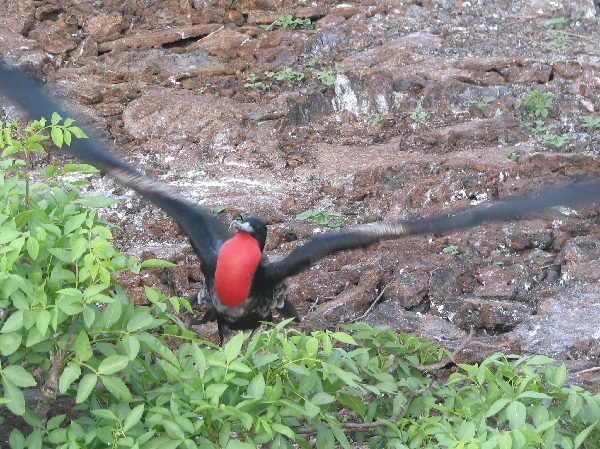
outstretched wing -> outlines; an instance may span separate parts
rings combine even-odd
[[[380,241],[400,238],[404,236],[422,234],[440,234],[455,230],[471,228],[485,222],[514,220],[545,208],[562,205],[569,206],[584,203],[600,202],[600,179],[558,187],[543,188],[533,194],[496,202],[486,207],[478,207],[465,210],[452,215],[439,215],[408,220],[359,226],[351,230],[326,234],[311,239],[303,245],[293,250],[288,256],[265,267],[266,280],[273,283],[302,271],[326,256],[344,250],[361,248]]]
[[[203,270],[214,271],[218,249],[223,241],[229,237],[229,232],[222,223],[196,204],[182,197],[173,189],[166,184],[144,175],[109,151],[99,139],[92,137],[86,139],[74,139],[70,146],[63,146],[64,150],[84,162],[92,165],[108,174],[122,184],[132,189],[161,208],[180,225],[189,238],[202,264]],[[0,92],[6,97],[32,116],[50,117],[54,111],[65,117],[72,116],[46,94],[38,83],[19,70],[11,68],[0,59]]]

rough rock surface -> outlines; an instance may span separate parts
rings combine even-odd
[[[114,151],[148,173],[165,179],[206,207],[219,207],[223,221],[248,212],[262,217],[269,225],[268,251],[277,258],[323,228],[295,220],[295,215],[310,208],[341,212],[346,225],[456,211],[473,205],[528,192],[542,185],[566,183],[582,175],[599,176],[600,132],[580,127],[584,116],[600,117],[600,37],[597,6],[592,0],[455,2],[451,1],[358,0],[343,4],[328,0],[308,9],[301,1],[143,1],[125,0],[37,1],[4,0],[0,13],[0,54],[13,64],[24,67],[46,80],[51,91],[107,134]],[[464,232],[386,242],[365,250],[336,255],[290,280],[290,294],[308,329],[330,327],[361,317],[378,297],[378,304],[362,319],[430,337],[452,348],[474,326],[479,342],[463,353],[464,360],[475,361],[496,350],[546,353],[565,361],[575,370],[598,366],[600,333],[600,214],[598,207],[554,211],[524,221],[488,225]],[[163,257],[178,263],[178,268],[123,281],[136,301],[142,301],[142,284],[161,285],[168,293],[186,296],[197,290],[201,279],[197,261],[183,234],[163,213],[106,178],[97,177],[93,188],[122,201],[104,214],[125,229],[118,243],[125,252]],[[554,94],[554,104],[544,122],[547,132],[568,138],[561,147],[545,143],[520,100],[535,88]],[[316,20],[317,30],[285,29],[269,24],[284,13]],[[576,17],[557,31],[562,40],[549,39],[544,23],[555,17]],[[289,69],[303,75],[279,81],[269,73]],[[202,335],[215,338],[215,327],[197,328]],[[598,371],[576,381],[599,383]],[[15,116],[15,110],[2,102],[5,113]],[[455,244],[457,255],[443,250]]]

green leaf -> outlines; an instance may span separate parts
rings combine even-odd
[[[91,347],[87,333],[83,330],[81,330],[74,342],[73,347],[76,355],[82,362],[87,360],[92,357],[93,353],[92,347]]]
[[[76,403],[80,403],[86,400],[92,391],[95,387],[98,379],[98,376],[94,373],[89,373],[84,375],[79,384],[79,385],[76,397]]]
[[[94,174],[100,172],[97,168],[91,165],[82,163],[71,163],[63,165],[63,173],[73,173],[90,174]]]
[[[20,365],[9,365],[11,366],[4,367],[1,374],[13,384],[19,387],[32,387],[36,385],[36,382],[32,375],[28,372]]]
[[[66,129],[63,130],[64,143],[68,146],[70,146],[71,145],[72,135],[70,131]]]
[[[249,397],[259,399],[263,397],[265,389],[265,381],[263,375],[259,372],[252,380],[248,386],[247,393]]]
[[[548,382],[553,386],[559,388],[563,386],[566,380],[567,372],[566,367],[563,363],[559,366],[554,366],[548,367],[550,371],[550,375],[547,374]]]
[[[153,268],[164,267],[164,268],[177,266],[173,263],[165,260],[159,259],[145,259],[141,264],[141,268]]]
[[[51,116],[51,125],[57,125],[62,119],[62,118],[57,112],[53,112]]]
[[[19,347],[22,341],[22,335],[15,332],[10,332],[12,333],[0,334],[0,353],[4,356],[8,356],[14,353]]]
[[[144,404],[140,404],[132,409],[128,414],[123,423],[123,431],[126,432],[132,428],[140,421],[144,411]]]
[[[346,333],[342,332],[334,332],[330,333],[331,337],[345,344],[358,345],[352,336]]]
[[[99,208],[108,207],[118,203],[116,200],[102,196],[96,195],[91,195],[74,201],[74,202],[83,206],[91,208]]]
[[[224,352],[226,357],[227,364],[231,363],[236,357],[240,354],[242,346],[247,337],[243,332],[239,332],[231,338],[227,343],[224,348]]]
[[[40,335],[45,336],[51,319],[51,313],[45,309],[41,309],[37,314],[36,323],[36,327],[40,334]]]
[[[120,371],[126,368],[129,363],[129,358],[125,356],[119,355],[111,355],[103,360],[100,364],[97,371],[98,375],[110,375]]]
[[[335,401],[335,397],[325,392],[318,392],[311,398],[311,402],[317,405],[323,405],[331,403]]]
[[[272,423],[271,426],[273,430],[274,431],[283,435],[287,437],[292,440],[294,440],[296,436],[296,435],[293,430],[289,427],[285,425],[277,423]]]
[[[6,403],[6,407],[14,414],[22,417],[25,412],[25,401],[23,393],[20,389],[5,378],[3,378],[2,382],[4,390],[4,397],[10,401]]]
[[[83,212],[68,219],[64,226],[63,231],[64,235],[67,235],[80,228],[81,226],[87,218],[88,215],[87,212]]]
[[[126,354],[129,360],[134,360],[139,352],[140,347],[140,343],[138,339],[133,335],[125,335],[122,339],[122,343]]]
[[[80,377],[81,373],[81,369],[79,365],[75,363],[69,363],[62,373],[59,380],[59,391],[61,394],[65,394],[71,384]]]
[[[591,425],[579,433],[574,439],[574,444],[573,449],[578,449],[588,436],[595,427],[597,427],[598,421],[597,422]]]
[[[39,254],[39,243],[36,238],[30,237],[27,239],[26,248],[28,253],[31,260],[34,261],[36,260]]]
[[[124,382],[119,378],[115,376],[102,376],[100,379],[109,392],[118,399],[128,402],[132,400],[132,396],[128,388]]]
[[[506,409],[506,414],[509,421],[509,426],[511,430],[519,430],[525,426],[526,408],[524,404],[520,402],[515,400],[508,405]]]
[[[61,128],[57,127],[53,127],[52,126],[50,135],[53,142],[58,148],[62,148],[62,147],[64,140],[63,132]]]
[[[22,329],[23,325],[23,320],[24,310],[18,310],[13,312],[4,323],[0,332],[4,334],[16,331]]]
[[[150,326],[153,322],[154,318],[152,317],[147,309],[137,309],[134,316],[131,318],[127,324],[127,332],[134,332],[146,327]]]
[[[338,392],[339,400],[347,407],[356,412],[359,416],[364,417],[367,411],[366,407],[361,398],[355,395],[343,392]]]
[[[9,438],[9,445],[11,449],[24,449],[25,447],[25,438],[19,429],[15,428],[11,431]]]
[[[2,232],[0,232],[0,244],[6,244],[14,240],[23,234],[19,231],[9,230],[2,230]]]
[[[494,415],[501,411],[511,400],[506,398],[500,398],[491,405],[489,409],[485,412],[485,416],[486,418]]]
[[[86,138],[88,137],[86,133],[78,127],[73,127],[73,126],[68,128],[69,130],[75,137],[80,138]]]

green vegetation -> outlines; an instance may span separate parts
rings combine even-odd
[[[80,186],[87,180],[61,181],[59,173],[93,171],[83,164],[62,169],[50,166],[42,170],[46,180],[33,182],[26,192],[27,160],[17,158],[21,153],[6,149],[20,141],[23,148],[47,140],[67,145],[66,131],[77,137],[70,121],[53,116],[53,124],[28,141],[26,128],[3,124],[1,149],[7,154],[1,164],[0,185],[0,409],[11,421],[0,422],[1,429],[10,431],[10,449],[86,448],[91,449],[225,449],[286,448],[348,449],[364,444],[370,448],[423,449],[518,449],[541,448],[596,449],[600,442],[600,397],[575,386],[565,386],[566,368],[543,356],[523,357],[496,354],[476,365],[458,364],[448,378],[438,375],[438,369],[447,365],[453,355],[426,340],[360,324],[343,327],[340,331],[316,331],[308,335],[286,327],[289,321],[253,335],[237,333],[221,348],[196,336],[177,316],[191,305],[186,301],[146,287],[147,305],[135,306],[115,279],[116,273],[173,265],[159,260],[140,261],[120,253],[113,245],[111,227],[99,218],[96,209],[113,203],[102,197],[81,196]],[[30,125],[41,130],[46,122],[41,120]],[[24,420],[15,428],[14,418]]]
[[[569,50],[571,45],[571,37],[563,31],[558,30],[569,24],[571,20],[576,20],[576,18],[568,19],[561,17],[548,20],[544,25],[547,30],[546,33],[546,40],[548,44],[552,49],[564,51]]]
[[[266,90],[271,88],[272,84],[268,82],[264,82],[260,80],[259,76],[255,74],[251,74],[246,77],[246,82],[244,85],[244,87],[252,89]]]
[[[246,77],[246,81],[244,85],[245,88],[264,90],[271,89],[275,83],[284,83],[289,84],[302,81],[306,76],[301,72],[296,71],[291,68],[286,68],[279,71],[267,71],[263,73],[262,77],[256,74],[250,74]]]
[[[328,86],[335,84],[338,72],[337,67],[332,68],[324,69],[317,72],[316,75],[317,78],[323,85]]]
[[[519,152],[512,152],[508,154],[507,157],[513,161],[516,162],[520,159],[521,155]]]
[[[559,148],[565,145],[569,140],[567,136],[555,134],[553,130],[557,127],[552,124],[548,124],[542,120],[548,117],[549,112],[553,106],[555,97],[553,94],[546,92],[541,89],[535,89],[530,92],[519,101],[519,106],[524,107],[528,112],[529,117],[533,119],[537,118],[532,126],[528,124],[524,125],[532,134],[540,139],[543,144]]]
[[[488,107],[492,102],[496,100],[496,98],[492,96],[486,96],[479,100],[472,100],[471,103],[478,107],[478,108],[483,110],[484,109]]]
[[[535,89],[530,92],[519,101],[519,105],[527,109],[530,117],[539,117],[546,118],[551,108],[552,108],[555,96],[541,89]]]
[[[543,142],[544,144],[552,146],[556,148],[560,148],[566,144],[569,140],[567,136],[548,133],[543,136]]]
[[[442,253],[447,254],[454,255],[458,255],[460,252],[458,246],[453,244],[451,244],[442,249]]]
[[[310,18],[301,18],[295,17],[291,15],[285,15],[279,17],[272,25],[294,30],[296,29],[315,30],[315,25]]]
[[[423,122],[428,121],[430,117],[429,114],[422,109],[421,106],[419,106],[409,112],[409,119],[414,122]]]
[[[380,123],[384,120],[385,120],[385,116],[381,114],[377,113],[374,113],[369,120],[369,124],[374,125]]]
[[[268,71],[263,74],[269,79],[273,79],[279,82],[287,83],[298,82],[303,80],[305,76],[302,72],[295,71],[291,68],[286,68],[278,72]]]
[[[339,213],[322,210],[308,210],[296,215],[295,219],[301,221],[309,219],[315,224],[328,227],[334,229],[338,229],[342,226],[343,222],[343,216]]]
[[[592,115],[582,116],[581,124],[579,126],[587,131],[596,131],[600,130],[600,118],[591,116]]]

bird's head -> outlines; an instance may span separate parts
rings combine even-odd
[[[258,241],[261,252],[263,250],[266,242],[267,234],[267,228],[265,224],[260,219],[256,217],[251,216],[245,218],[242,220],[235,220],[231,222],[230,228],[236,229],[239,232],[243,232],[248,234]]]

